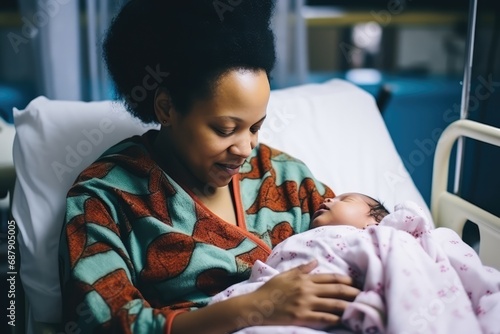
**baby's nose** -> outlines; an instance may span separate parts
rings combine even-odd
[[[328,203],[333,201],[333,199],[331,198],[326,198],[324,201],[324,203]]]

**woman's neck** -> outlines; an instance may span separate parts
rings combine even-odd
[[[173,145],[169,135],[166,130],[161,129],[152,143],[153,153],[152,152],[153,158],[160,167],[162,169],[184,187],[204,202],[214,200],[227,192],[228,186],[222,187],[211,187],[201,181],[191,172],[189,167],[183,161]]]

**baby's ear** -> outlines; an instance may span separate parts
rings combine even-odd
[[[372,217],[372,221],[371,221],[364,227],[366,228],[370,226],[375,226],[379,225],[379,222],[376,221],[375,218]]]

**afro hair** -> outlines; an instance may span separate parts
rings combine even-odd
[[[269,26],[275,3],[271,0],[132,0],[125,5],[114,19],[106,35],[103,45],[103,55],[109,72],[114,82],[118,97],[124,100],[129,111],[145,123],[157,122],[153,106],[156,88],[162,87],[167,90],[176,109],[182,112],[187,112],[195,99],[209,98],[222,75],[233,69],[264,70],[269,76],[275,62],[274,34]]]

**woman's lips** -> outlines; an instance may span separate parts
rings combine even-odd
[[[238,174],[241,166],[242,165],[224,164],[217,164],[217,166],[218,166],[227,173],[232,176]]]

